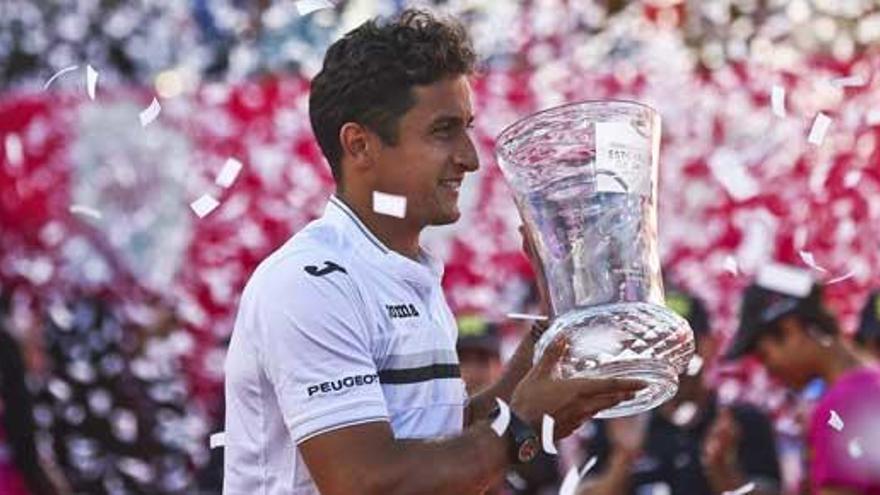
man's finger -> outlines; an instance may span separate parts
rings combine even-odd
[[[548,375],[551,373],[567,350],[568,344],[568,339],[564,336],[560,335],[546,348],[536,368],[539,375]]]
[[[641,390],[648,386],[648,383],[642,380],[623,378],[574,378],[569,380],[570,386],[574,389],[573,392],[586,396],[593,396],[601,394],[632,392]]]

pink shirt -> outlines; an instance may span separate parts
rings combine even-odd
[[[812,415],[808,436],[810,481],[812,493],[817,494],[822,487],[834,487],[850,489],[864,495],[880,495],[880,367],[863,367],[847,373],[839,378],[820,399]],[[833,410],[843,423],[843,428],[839,431],[829,424]]]

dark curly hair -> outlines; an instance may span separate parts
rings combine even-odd
[[[359,123],[376,133],[385,144],[397,145],[399,119],[416,103],[412,88],[418,85],[428,85],[450,76],[473,74],[476,56],[467,32],[460,23],[449,19],[439,19],[425,10],[406,9],[393,19],[367,21],[331,45],[326,53],[322,70],[312,79],[309,106],[311,126],[319,144],[330,165],[334,180],[341,186],[341,160],[343,152],[339,136],[340,129],[347,122]]]

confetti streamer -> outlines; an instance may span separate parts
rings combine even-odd
[[[836,411],[831,410],[829,419],[828,420],[828,424],[837,431],[841,431],[844,427],[844,423]]]
[[[57,72],[44,84],[43,89],[44,91],[48,89],[52,82],[59,77],[64,74],[78,69],[78,65],[73,65],[62,69]]]
[[[499,416],[492,422],[491,427],[499,437],[503,436],[506,432],[509,426],[511,415],[509,407],[503,400],[496,398],[496,401],[500,410]]]
[[[736,489],[731,491],[727,491],[723,492],[723,495],[744,495],[749,493],[753,491],[755,487],[755,482],[750,482]]]
[[[306,16],[316,11],[335,7],[332,3],[326,0],[298,0],[295,4],[297,10],[300,16]]]
[[[149,107],[141,112],[139,116],[142,127],[145,127],[154,121],[159,114],[161,110],[161,106],[156,98],[154,97]]]
[[[243,166],[243,164],[237,159],[231,157],[228,158],[220,172],[215,179],[215,183],[220,186],[226,188],[230,187],[235,181]]]
[[[853,438],[848,445],[848,452],[850,456],[855,459],[858,459],[862,457],[864,453],[858,438]]]
[[[405,218],[407,197],[374,191],[373,194],[373,208],[374,212],[384,215],[391,216],[398,218]]]
[[[7,161],[10,165],[17,167],[23,163],[24,156],[23,155],[23,147],[20,139],[18,135],[14,133],[6,134],[5,141],[5,149]]]
[[[704,360],[698,355],[694,354],[690,361],[689,361],[686,373],[689,376],[695,376],[699,373],[703,366]]]
[[[813,254],[807,251],[799,251],[799,255],[803,262],[812,268],[823,273],[827,273],[827,270],[817,265],[814,258]]]
[[[542,444],[544,452],[551,455],[558,455],[558,452],[554,443],[554,437],[555,419],[551,416],[547,414],[544,414],[542,422]]]
[[[774,114],[775,115],[781,118],[785,118],[787,114],[785,105],[786,91],[784,87],[776,85],[772,86],[771,99],[771,107]]]
[[[559,495],[575,495],[581,479],[576,466],[572,466],[566,474],[560,486]]]
[[[102,216],[101,212],[94,208],[87,206],[74,204],[69,207],[69,212],[73,214],[89,217],[97,220],[101,220]]]
[[[815,118],[808,137],[808,142],[817,146],[820,146],[824,140],[831,123],[831,120],[826,114],[819,112]]]
[[[592,456],[585,464],[579,473],[579,477],[582,478],[588,474],[591,470],[598,462],[598,456]]]
[[[520,320],[539,321],[548,321],[548,316],[519,313],[509,313],[505,316],[510,319]]]
[[[203,218],[210,213],[219,205],[219,201],[209,194],[206,193],[190,204],[191,208],[199,218]]]
[[[857,75],[850,76],[830,79],[830,84],[835,87],[841,88],[852,87],[861,87],[867,85],[867,80],[863,76]]]
[[[91,65],[87,65],[87,72],[86,76],[87,82],[87,93],[91,100],[95,100],[95,95],[97,82],[99,75]]]
[[[847,280],[855,276],[855,272],[854,270],[850,270],[850,271],[838,277],[831,279],[825,283],[826,286],[838,283]]]
[[[226,442],[225,439],[225,432],[220,432],[212,434],[209,438],[209,443],[210,449],[212,449],[220,447],[224,447]]]

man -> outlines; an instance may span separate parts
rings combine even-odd
[[[880,291],[876,291],[869,295],[862,311],[860,325],[855,336],[855,341],[859,349],[863,351],[870,357],[875,360],[880,360]]]
[[[773,376],[792,389],[801,389],[817,377],[827,385],[811,416],[807,438],[808,450],[808,472],[812,493],[819,495],[880,495],[880,370],[853,349],[848,341],[841,336],[836,321],[822,304],[822,287],[814,281],[809,273],[790,266],[773,264],[763,268],[758,274],[757,280],[746,289],[741,308],[740,325],[727,355],[731,359],[751,354],[756,356]]]
[[[411,9],[389,22],[368,21],[330,46],[321,71],[312,82],[309,108],[312,127],[338,186],[322,217],[300,232],[258,266],[243,293],[226,363],[226,445],[224,494],[320,494],[327,495],[419,493],[442,494],[478,493],[501,477],[510,463],[532,459],[544,413],[556,419],[556,437],[563,437],[598,411],[633,397],[645,383],[633,380],[560,380],[553,372],[568,343],[558,339],[533,369],[531,364],[534,339],[541,334],[539,327],[520,345],[501,379],[491,388],[467,401],[455,352],[456,326],[441,289],[442,264],[419,246],[419,235],[426,226],[450,224],[459,218],[458,192],[465,174],[478,168],[477,153],[468,132],[473,118],[469,80],[476,57],[461,26]],[[509,424],[504,409],[494,409],[497,397],[510,404]],[[378,193],[393,195],[391,212]]]
[[[581,494],[586,495],[652,494],[711,495],[734,490],[751,482],[756,484],[752,494],[772,494],[780,491],[780,470],[772,428],[766,416],[753,407],[742,405],[722,406],[704,381],[704,371],[715,358],[719,347],[718,338],[710,332],[709,316],[702,301],[684,292],[667,289],[666,298],[667,306],[685,318],[694,332],[696,353],[685,374],[680,377],[679,390],[673,399],[641,418],[623,418],[596,423],[596,431],[589,445],[588,456],[597,456],[595,476],[585,481]]]

